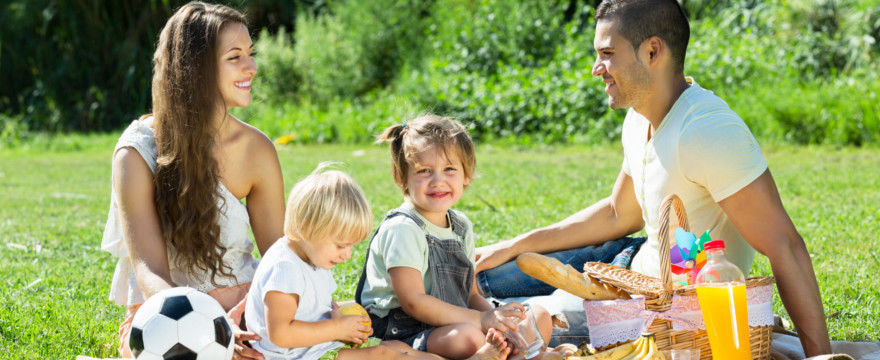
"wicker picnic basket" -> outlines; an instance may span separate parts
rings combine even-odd
[[[603,263],[591,262],[585,264],[584,275],[615,286],[628,292],[645,296],[645,306],[646,310],[662,313],[670,309],[673,293],[682,296],[696,296],[695,286],[683,286],[673,284],[670,268],[670,234],[676,228],[672,226],[672,209],[678,221],[678,226],[685,230],[690,231],[686,215],[681,200],[674,194],[666,197],[661,205],[659,237],[661,262],[661,279],[647,276],[622,268]],[[712,355],[707,335],[705,330],[693,331],[674,331],[670,320],[656,318],[645,330],[654,334],[656,343],[660,350],[691,349],[700,349],[700,359],[711,359]],[[772,326],[749,326],[749,339],[753,359],[770,359]],[[774,284],[774,277],[748,277],[746,287],[754,287]],[[602,349],[613,347],[613,344]]]

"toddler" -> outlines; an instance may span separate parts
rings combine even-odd
[[[356,298],[369,312],[374,333],[384,340],[399,340],[416,349],[455,359],[467,358],[485,344],[486,334],[495,331],[515,331],[517,318],[523,318],[522,304],[510,303],[496,309],[474,289],[475,244],[472,224],[464,214],[452,209],[473,177],[476,164],[474,146],[464,126],[448,118],[434,115],[424,115],[404,124],[389,127],[378,139],[390,143],[393,176],[404,197],[402,206],[388,212],[371,240],[362,274],[355,294]],[[552,326],[547,311],[535,306],[539,327],[545,339],[549,339]]]

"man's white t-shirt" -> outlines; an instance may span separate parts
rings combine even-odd
[[[634,271],[659,278],[659,207],[666,196],[676,194],[683,202],[691,230],[698,236],[706,230],[711,230],[711,238],[725,240],[727,257],[747,275],[752,265],[755,251],[746,242],[717,203],[748,185],[764,172],[768,167],[760,148],[746,124],[724,101],[688,78],[691,86],[684,91],[674,104],[652,137],[648,141],[649,121],[631,108],[625,118],[622,131],[622,142],[624,150],[623,171],[632,177],[637,200],[641,208],[648,239],[634,257],[631,267]]]
[[[389,311],[400,306],[399,301],[393,290],[388,270],[394,267],[407,267],[415,269],[421,273],[426,293],[431,289],[432,277],[428,265],[428,246],[425,232],[416,223],[406,216],[397,216],[381,223],[369,249],[369,258],[366,267],[366,279],[361,297],[364,307],[371,313],[380,317],[387,316]],[[437,239],[459,239],[451,227],[442,228],[435,225],[418,213],[411,202],[405,201],[400,208],[413,214],[426,224],[425,230]],[[475,264],[475,245],[473,225],[463,213],[453,210],[465,223],[466,229],[465,239],[460,239],[469,259]]]
[[[300,295],[298,307],[294,316],[294,320],[315,322],[329,319],[332,306],[332,295],[337,286],[330,271],[310,265],[301,259],[288,245],[286,239],[282,237],[270,247],[262,258],[254,276],[248,295],[245,311],[246,326],[262,338],[254,344],[254,348],[261,352],[267,360],[276,359],[299,359],[314,360],[319,358],[326,352],[345,345],[337,340],[301,348],[286,348],[277,346],[270,341],[267,329],[264,298],[269,291]]]

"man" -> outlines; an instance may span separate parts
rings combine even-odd
[[[596,10],[597,24],[594,45],[598,55],[592,70],[593,75],[603,79],[612,109],[629,108],[623,125],[622,142],[624,149],[623,165],[610,196],[559,222],[477,250],[478,283],[485,295],[496,296],[493,282],[504,283],[508,289],[533,287],[513,286],[523,275],[510,270],[510,261],[523,252],[551,253],[578,268],[586,261],[608,261],[619,250],[629,248],[634,254],[631,269],[654,277],[659,275],[658,210],[665,195],[676,194],[683,200],[693,231],[709,229],[713,238],[725,240],[729,259],[748,274],[756,250],[769,258],[781,298],[798,331],[806,356],[827,354],[831,350],[818,286],[806,246],[783,207],[773,179],[756,141],[743,121],[719,98],[682,74],[690,26],[678,3],[673,0],[610,0],[602,3]],[[638,249],[639,240],[622,237],[643,229],[648,233],[647,241]],[[536,294],[507,292],[503,296]]]

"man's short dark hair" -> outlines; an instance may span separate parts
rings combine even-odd
[[[653,36],[658,36],[665,42],[670,49],[676,69],[683,74],[684,61],[690,33],[688,21],[682,9],[676,0],[605,0],[597,8],[595,16],[596,20],[616,20],[618,30],[632,45],[635,50],[645,40]]]

